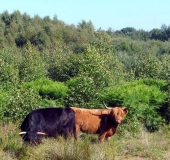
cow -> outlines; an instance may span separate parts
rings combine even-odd
[[[63,136],[66,139],[70,137],[72,134],[76,138],[75,118],[75,115],[73,109],[69,107],[64,107],[60,108],[42,108],[34,110],[27,115],[20,127],[21,131],[18,135],[22,136],[24,142],[28,142],[31,144],[38,144],[40,143],[43,136],[52,137],[57,137],[55,136],[59,135]]]
[[[76,129],[76,134],[79,135],[81,131],[82,132],[94,134],[99,134],[99,142],[102,142],[104,139],[109,140],[111,139],[111,136],[115,134],[118,128],[119,124],[123,121],[126,114],[128,113],[129,107],[122,108],[120,107],[116,107],[112,108],[108,107],[104,104],[106,109],[85,109],[74,107],[70,107],[75,111]]]

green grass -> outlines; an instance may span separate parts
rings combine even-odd
[[[58,160],[170,160],[170,126],[166,126],[162,127],[159,131],[152,133],[148,133],[145,129],[141,128],[141,131],[136,135],[127,132],[124,136],[120,136],[117,134],[112,137],[111,141],[99,144],[97,140],[97,135],[87,135],[81,136],[76,142],[73,138],[69,140],[65,141],[62,137],[58,137],[55,139],[44,139],[40,145],[36,146],[23,145],[21,137],[18,135],[19,131],[17,125],[10,123],[4,125],[0,124],[0,154],[1,160]]]

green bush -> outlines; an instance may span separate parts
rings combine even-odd
[[[7,95],[7,93],[3,90],[0,89],[0,120],[4,119],[3,118],[3,110],[6,104],[5,102]]]
[[[48,77],[56,81],[60,81],[65,82],[70,79],[75,77],[84,76],[93,78],[96,88],[104,87],[107,86],[110,80],[110,71],[109,73],[108,68],[106,65],[106,56],[102,56],[98,53],[96,49],[90,48],[87,47],[86,51],[84,53],[76,54],[67,54],[69,55],[63,54],[55,54],[49,55],[53,58],[50,61],[50,56],[47,61],[49,61],[47,67],[48,65]],[[111,65],[116,65],[114,64],[113,64],[113,60]]]
[[[92,78],[86,77],[76,77],[78,78],[73,78],[68,81],[66,83],[69,89],[69,91],[65,101],[66,105],[71,106],[77,106],[87,108],[92,108],[94,107],[96,102],[98,99],[98,93],[96,89],[95,88],[94,82]]]
[[[7,88],[5,89],[12,87],[10,86],[15,86],[17,85],[19,81],[18,74],[19,72],[17,68],[16,69],[14,65],[7,62],[5,62],[5,60],[0,58],[0,84],[3,88]]]
[[[32,46],[28,43],[23,51],[22,57],[22,61],[19,66],[19,73],[20,81],[23,82],[29,82],[38,79],[43,78],[45,77],[47,73],[47,69],[45,68],[45,64],[42,59],[40,55],[33,46]]]
[[[167,91],[168,95],[167,98],[162,106],[159,111],[160,112],[160,116],[161,114],[163,118],[164,117],[166,121],[167,124],[170,124],[170,76],[169,74],[167,81],[167,85],[163,88]]]
[[[67,80],[76,75],[77,73],[78,68],[77,68],[76,64],[73,64],[77,59],[75,54],[73,54],[68,45],[67,47],[63,42],[59,41],[55,41],[47,48],[41,52],[41,54],[47,70],[47,77],[55,81],[60,81],[62,82]]]
[[[94,108],[98,103],[98,92],[104,88],[104,87],[108,86],[111,81],[111,72],[109,72],[106,66],[105,56],[100,55],[94,48],[88,47],[87,48],[85,52],[79,55],[69,55],[69,60],[67,64],[66,62],[58,69],[63,71],[58,73],[58,74],[62,80],[63,81],[67,80],[65,85],[68,85],[69,91],[69,92],[65,101],[65,105],[74,105],[78,106]]]
[[[50,52],[49,56],[47,55],[45,55],[46,59],[45,62],[46,60],[48,71],[48,77],[53,80],[58,81],[64,82],[75,76],[77,76],[79,69],[80,65],[79,64],[79,56],[74,54],[60,53],[61,54],[56,53],[52,54]]]
[[[140,79],[142,80],[137,80],[133,82],[128,82],[121,86],[111,88],[107,88],[101,95],[102,99],[108,103],[109,105],[113,106],[117,105],[118,106],[124,106],[131,105],[130,110],[130,111],[127,116],[127,119],[131,119],[135,116],[138,120],[144,122],[146,127],[150,131],[154,131],[158,129],[164,122],[164,120],[159,113],[158,110],[164,102],[167,97],[167,93],[163,90],[162,89],[167,84],[163,81],[154,80],[150,79],[143,79],[145,80]],[[131,121],[132,123],[135,121]]]
[[[40,103],[44,106],[45,104],[53,104],[55,104],[51,102],[54,101],[55,101],[60,104],[63,104],[64,102],[64,100],[67,94],[68,90],[67,86],[64,83],[60,82],[55,82],[49,79],[45,78],[41,79],[33,81],[26,83],[23,84],[23,87],[26,88],[32,88],[42,97],[43,101],[43,102]],[[49,101],[50,100],[52,101],[49,103]]]
[[[125,136],[127,132],[127,131],[134,136],[138,136],[138,134],[140,131],[142,127],[142,124],[135,115],[131,115],[131,116],[129,119],[128,116],[125,120],[125,123],[122,123],[119,127],[118,131],[118,135],[123,136]]]
[[[39,108],[39,104],[41,99],[39,95],[32,89],[30,88],[31,89],[18,88],[20,89],[14,88],[10,90],[6,96],[4,102],[5,105],[2,107],[3,111],[2,112],[3,116],[3,120],[12,121],[22,121],[28,113],[34,109]]]
[[[95,48],[87,47],[87,51],[79,58],[79,68],[78,77],[84,77],[84,78],[88,77],[92,79],[95,86],[96,90],[101,90],[105,87],[108,86],[111,80],[111,72],[109,72],[107,67],[106,66],[106,57],[99,54]]]

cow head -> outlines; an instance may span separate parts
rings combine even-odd
[[[116,107],[114,109],[113,107],[110,113],[111,116],[116,122],[117,123],[119,124],[123,122],[121,121],[123,121],[125,116],[128,112],[128,109],[130,108],[126,108]]]
[[[37,132],[38,135],[48,135],[45,133],[41,132]],[[20,132],[19,135],[21,136],[26,134],[28,132]]]
[[[123,121],[126,114],[128,113],[129,107],[122,108],[120,107],[113,107],[115,108],[108,107],[104,104],[106,109],[109,109],[110,111],[110,115],[113,120],[116,121],[117,124],[123,123],[121,122]]]

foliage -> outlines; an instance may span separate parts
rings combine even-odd
[[[130,110],[130,111],[127,116],[127,120],[128,118],[133,124],[133,117],[144,123],[146,127],[147,127],[149,131],[154,131],[158,129],[163,124],[164,120],[160,115],[158,111],[158,110],[164,102],[167,97],[167,93],[162,89],[166,84],[164,81],[160,81],[149,79],[143,79],[132,82],[129,82],[124,84],[124,85],[116,87],[106,89],[103,94],[101,94],[103,100],[106,101],[109,105],[113,106],[117,105],[118,106],[124,106],[131,105]]]
[[[17,84],[19,80],[18,74],[18,70],[16,69],[15,68],[12,64],[8,64],[10,63],[4,61],[4,60],[0,58],[0,85],[4,87],[5,88],[10,88],[12,86],[18,85]]]
[[[87,48],[87,52],[82,55],[81,56],[79,59],[79,67],[78,65],[79,70],[77,76],[82,77],[87,77],[92,78],[94,85],[96,89],[96,90],[100,90],[109,85],[110,79],[111,81],[110,73],[105,65],[106,62],[104,58],[106,58],[105,57],[101,55],[97,52],[94,50],[90,48]]]
[[[72,25],[66,25],[62,20],[58,20],[56,16],[52,19],[48,16],[42,18],[37,15],[31,17],[25,13],[23,15],[18,11],[14,11],[11,15],[8,11],[4,11],[4,12],[0,14],[0,33],[1,37],[0,42],[1,46],[8,45],[22,47],[28,42],[32,44],[42,51],[52,43],[59,40],[59,41],[63,42],[68,45],[74,46],[73,50],[80,48],[77,46],[91,42],[98,39],[98,34],[103,33],[109,37],[113,38],[114,37],[124,37],[129,38],[132,40],[144,41],[153,40],[167,41],[170,37],[170,26],[166,26],[164,23],[161,27],[161,29],[154,29],[149,32],[142,30],[137,30],[131,27],[122,28],[121,30],[115,31],[110,28],[106,31],[100,30],[102,29],[95,30],[95,27],[91,21],[87,22],[83,20],[76,25],[78,26]],[[122,42],[122,49],[129,51],[130,47],[127,42]]]
[[[0,87],[1,115],[1,119],[15,120],[21,120],[27,112],[40,106],[50,106],[63,105],[68,106],[73,105],[90,108],[101,108],[103,99],[110,105],[127,105],[131,104],[131,110],[127,117],[125,125],[122,125],[122,131],[125,129],[135,132],[139,129],[140,125],[139,121],[144,122],[146,127],[151,131],[157,130],[164,121],[168,124],[170,120],[169,117],[170,113],[169,86],[170,64],[170,43],[168,40],[170,36],[170,26],[162,25],[161,29],[154,29],[149,32],[142,30],[137,30],[131,27],[124,28],[119,31],[115,31],[110,28],[106,31],[101,29],[95,29],[91,21],[87,22],[83,20],[76,25],[68,25],[54,16],[53,20],[47,16],[42,18],[37,15],[31,17],[25,13],[21,14],[18,10],[10,14],[6,11],[0,15]]]
[[[74,105],[78,106],[79,105],[83,107],[93,108],[98,105],[97,100],[98,102],[98,94],[100,90],[109,85],[109,82],[111,82],[111,77],[105,65],[105,61],[104,57],[94,50],[90,50],[92,49],[88,47],[86,53],[84,53],[76,59],[72,66],[76,68],[77,68],[77,75],[66,82],[68,86],[69,90],[68,96],[65,102],[69,105]]]
[[[159,77],[161,71],[162,71],[160,67],[158,66],[161,66],[161,61],[160,63],[159,59],[154,56],[150,54],[141,54],[138,58],[137,62],[136,60],[135,75],[136,77],[147,78],[147,77],[156,79],[155,78]]]
[[[47,73],[44,62],[42,60],[39,54],[35,49],[34,47],[33,47],[28,43],[25,49],[23,55],[22,53],[23,59],[19,67],[19,75],[21,82],[28,82],[41,78],[45,77],[46,73]]]
[[[71,79],[66,83],[69,89],[68,95],[67,96],[65,102],[67,106],[75,106],[83,108],[93,108],[98,98],[98,92],[96,92],[93,79],[88,77],[76,77],[78,78],[73,78]]]
[[[14,88],[7,93],[5,99],[4,101],[3,99],[3,116],[1,120],[17,122],[15,121],[22,121],[28,113],[34,109],[39,108],[39,103],[41,99],[36,93],[33,89],[25,89],[21,87],[22,88]]]
[[[67,94],[68,90],[67,86],[64,83],[60,82],[55,82],[49,79],[45,78],[41,79],[39,79],[34,81],[28,82],[23,84],[22,86],[26,89],[32,88],[33,89],[37,92],[39,93],[39,95],[43,98],[41,99],[54,100],[59,103],[62,104],[64,103],[64,100]]]
[[[49,49],[44,50],[41,54],[42,54],[43,61],[45,62],[45,66],[47,70],[47,77],[54,80],[55,81],[65,81],[67,80],[76,74],[76,70],[74,71],[72,71],[75,67],[72,69],[72,60],[74,63],[76,56],[75,57],[70,50],[69,47],[64,44],[60,42],[55,42],[53,46],[52,44]],[[71,75],[68,74],[70,73]]]
[[[5,102],[7,95],[7,94],[4,90],[0,89],[0,120],[4,119],[3,118],[3,111],[5,104],[6,106]]]
[[[169,124],[170,122],[170,74],[168,77],[168,83],[165,88],[166,91],[167,89],[167,93],[168,95],[166,99],[163,104],[159,110],[159,111],[163,118],[164,117],[166,121],[166,124]]]
[[[77,75],[78,73],[79,67],[79,63],[78,65],[79,61],[79,56],[72,54],[67,55],[65,54],[55,54],[50,56],[54,57],[52,58],[54,59],[49,58],[53,61],[51,63],[50,61],[48,72],[48,76],[52,79],[56,81],[60,81],[64,82]]]
[[[20,62],[20,57],[19,53],[17,56],[15,53],[15,48],[9,48],[11,49],[6,48],[6,49],[0,51],[0,86],[4,88],[8,89],[13,86],[17,86],[19,82],[19,72],[18,65]]]

